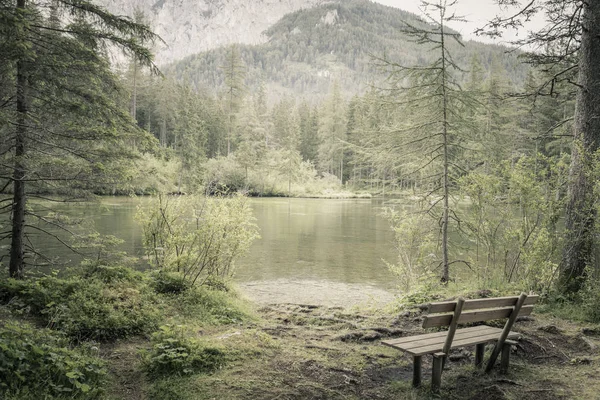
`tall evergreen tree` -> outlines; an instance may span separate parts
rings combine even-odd
[[[135,56],[141,65],[152,65],[150,52],[138,43],[151,41],[154,36],[147,27],[125,18],[112,15],[102,8],[84,0],[58,0],[51,2],[32,0],[0,1],[0,65],[2,88],[1,130],[5,139],[2,144],[2,172],[3,190],[12,187],[13,196],[2,210],[10,210],[11,230],[4,235],[11,238],[9,272],[12,277],[22,278],[27,257],[37,253],[26,237],[33,230],[48,233],[45,227],[57,224],[28,206],[28,198],[39,194],[70,190],[70,196],[79,196],[91,189],[93,181],[102,181],[126,163],[119,163],[128,153],[124,145],[128,135],[140,135],[127,111],[120,108],[116,99],[118,83],[104,56],[106,45],[116,46]]]
[[[232,152],[232,142],[234,141],[235,123],[236,115],[240,108],[243,96],[246,90],[244,81],[246,73],[246,69],[242,59],[237,45],[231,45],[227,51],[225,60],[221,68],[224,74],[224,78],[226,89],[224,95],[225,107],[228,117],[227,144],[227,156]]]
[[[341,181],[343,175],[344,155],[344,143],[346,140],[346,132],[347,124],[346,117],[345,102],[341,95],[339,81],[335,80],[332,84],[330,94],[321,111],[319,117],[319,139],[320,143],[319,150],[319,165],[321,170],[333,174],[337,174]]]
[[[391,94],[395,96],[401,95],[400,100],[391,99],[390,103],[400,103],[406,116],[412,116],[412,121],[396,131],[396,135],[401,135],[401,145],[409,160],[417,156],[416,167],[412,172],[425,177],[429,183],[426,195],[428,204],[433,204],[426,210],[440,223],[441,243],[441,281],[445,283],[450,280],[450,266],[454,261],[450,260],[449,229],[450,222],[457,219],[457,211],[452,204],[451,200],[453,184],[465,168],[461,166],[460,159],[465,149],[466,138],[470,135],[467,122],[463,116],[463,111],[475,106],[471,99],[461,88],[457,81],[456,75],[460,69],[453,59],[449,49],[449,40],[461,44],[459,35],[447,29],[447,24],[458,19],[451,9],[457,1],[438,0],[434,2],[422,1],[422,8],[431,27],[423,28],[407,24],[406,32],[422,45],[427,46],[437,55],[432,64],[422,67],[407,67],[384,60],[390,71]],[[397,155],[404,158],[402,154]]]

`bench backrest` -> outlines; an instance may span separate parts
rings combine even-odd
[[[442,353],[448,356],[458,325],[462,323],[478,322],[504,318],[508,318],[503,329],[500,334],[488,366],[493,364],[498,355],[499,350],[503,345],[518,315],[527,315],[531,313],[532,309],[532,304],[536,302],[539,297],[534,295],[529,296],[523,293],[520,296],[471,300],[465,300],[461,298],[454,302],[431,303],[429,306],[429,315],[424,319],[423,326],[424,328],[445,326],[449,327]]]
[[[479,322],[507,318],[511,316],[520,296],[512,296],[510,297],[488,298],[480,299],[464,300],[461,311],[455,324],[461,324]],[[445,302],[430,303],[428,306],[428,315],[424,317],[423,328],[450,326],[453,322],[454,317],[458,301],[447,301]],[[526,298],[517,316],[523,316],[530,315],[533,309],[533,305],[537,302],[539,296],[535,295],[529,295]]]

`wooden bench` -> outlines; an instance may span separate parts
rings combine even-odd
[[[517,343],[509,339],[517,339],[519,335],[510,331],[518,316],[525,316],[531,314],[533,306],[538,299],[538,295],[529,295],[521,294],[520,296],[466,300],[460,298],[456,301],[432,303],[428,305],[428,313],[423,322],[423,328],[442,327],[449,326],[448,331],[425,334],[382,341],[383,344],[399,349],[413,356],[413,386],[418,387],[421,383],[421,375],[422,355],[433,354],[432,383],[432,391],[439,391],[443,366],[451,349],[460,347],[475,346],[475,363],[478,368],[482,367],[485,348],[486,343],[495,342],[495,346],[487,365],[486,372],[491,371],[501,351],[502,353],[501,371],[505,372],[508,368],[510,350],[511,346]],[[508,318],[503,329],[482,325],[458,329],[459,324],[475,323]]]

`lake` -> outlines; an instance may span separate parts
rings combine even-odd
[[[383,260],[395,262],[394,235],[387,221],[379,215],[385,205],[382,199],[308,199],[252,198],[250,200],[262,238],[255,241],[247,254],[237,261],[235,280],[247,296],[259,303],[280,303],[284,302],[344,306],[369,303],[381,304],[393,300],[395,278],[388,270]],[[149,198],[138,198],[108,197],[97,203],[61,207],[69,216],[87,216],[99,233],[113,235],[125,241],[121,247],[125,252],[139,257],[143,256],[141,226],[134,220],[138,205],[147,202]],[[47,251],[75,261],[75,257],[59,244],[41,236],[36,242]]]

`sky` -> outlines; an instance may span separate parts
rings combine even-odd
[[[543,16],[536,16],[525,28],[525,32],[506,32],[501,40],[492,40],[486,37],[477,36],[473,33],[476,29],[484,26],[486,22],[499,14],[506,15],[511,15],[503,11],[495,4],[494,0],[459,0],[456,7],[456,14],[462,16],[469,21],[465,23],[448,24],[454,29],[460,32],[465,39],[506,44],[511,40],[521,38],[525,36],[527,30],[536,30],[544,26]],[[418,15],[422,15],[419,8],[421,0],[373,0],[379,3],[398,8],[414,13]]]

